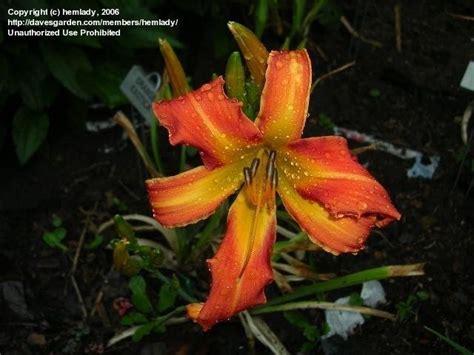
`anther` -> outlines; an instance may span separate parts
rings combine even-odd
[[[275,167],[274,160],[271,160],[270,157],[267,163],[266,172],[266,179],[269,180],[271,179],[274,171],[275,171]]]
[[[269,162],[270,162],[274,163],[275,161],[276,155],[276,151],[272,150],[269,154]]]
[[[252,184],[253,177],[251,172],[249,168],[247,167],[246,166],[243,170],[244,174],[245,183],[248,187],[249,186]]]
[[[259,166],[260,160],[261,159],[256,158],[254,159],[253,160],[250,169],[251,174],[254,178],[256,176],[257,170]]]
[[[276,168],[273,172],[271,179],[271,186],[273,191],[275,191],[277,186],[278,180],[278,171]]]

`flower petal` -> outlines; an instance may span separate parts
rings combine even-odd
[[[284,52],[272,51],[269,56],[265,85],[263,91],[260,104],[260,111],[256,121],[256,125],[262,132],[266,141],[276,147],[296,139],[300,138],[305,124],[308,108],[311,83],[311,62],[305,49],[296,51]]]
[[[228,98],[225,94],[223,88],[224,80],[220,77],[198,89],[188,94],[169,101],[161,101],[153,104],[153,110],[161,124],[168,129],[170,144],[188,144],[200,149],[205,166],[210,169],[236,160],[250,151],[261,142],[261,134],[252,121],[247,118],[241,109],[242,104]]]
[[[308,235],[311,240],[316,244],[320,245],[323,249],[336,255],[342,252],[357,252],[363,248],[363,245],[375,223],[375,217],[370,216],[361,218],[351,217],[335,218],[323,207],[319,203],[310,201],[304,198],[293,188],[291,183],[285,175],[281,175],[279,179],[278,192],[287,211],[292,217]]]
[[[212,276],[212,284],[210,294],[202,309],[197,304],[189,307],[188,316],[199,323],[206,331],[216,323],[227,319],[239,312],[255,305],[267,302],[263,289],[272,279],[272,272],[270,260],[272,246],[276,236],[275,231],[276,221],[274,205],[257,207],[249,202],[245,189],[243,189],[229,211],[227,231],[223,241],[214,257],[208,261],[209,266]]]
[[[377,225],[382,226],[395,219],[400,219],[400,214],[393,205],[385,189],[371,176],[369,172],[356,161],[349,151],[346,140],[341,137],[330,136],[296,140],[282,150],[281,158],[277,160],[280,168],[303,198],[320,203],[335,217],[350,216],[358,217],[372,215],[378,217]]]
[[[173,227],[186,225],[190,223],[194,223],[209,216],[229,195],[236,191],[243,181],[243,168],[248,164],[248,160],[245,159],[236,163],[211,170],[206,169],[204,166],[198,167],[188,171],[172,177],[150,179],[146,181],[150,203],[153,211],[154,217],[159,222],[166,227]]]

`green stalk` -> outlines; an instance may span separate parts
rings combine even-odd
[[[253,308],[256,311],[260,311],[265,308],[271,306],[284,303],[305,297],[324,292],[347,287],[362,283],[367,281],[384,279],[392,277],[415,276],[424,275],[423,267],[424,263],[419,264],[399,265],[385,266],[366,270],[329,280],[298,288],[294,292],[274,298],[265,305]]]
[[[183,172],[185,168],[186,162],[186,146],[182,144],[180,153],[179,168],[179,172]]]
[[[148,273],[149,272],[155,277],[161,281],[167,284],[170,284],[171,282],[166,276],[159,271],[155,269],[149,268],[147,268]],[[193,297],[188,294],[180,287],[178,287],[177,291],[179,296],[184,300],[190,303],[193,303],[198,301]]]
[[[162,175],[164,175],[164,171],[163,164],[161,157],[159,153],[159,144],[158,129],[158,125],[156,119],[153,118],[151,121],[150,128],[151,147],[153,156],[158,172]]]

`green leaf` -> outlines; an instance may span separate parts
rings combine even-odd
[[[75,95],[83,99],[88,99],[90,95],[83,90],[78,81],[79,77],[84,73],[92,70],[92,66],[82,49],[58,43],[45,42],[41,42],[40,45],[41,50],[46,63],[53,76]]]
[[[456,350],[459,354],[466,355],[471,355],[474,353],[473,352],[461,345],[457,343],[449,338],[434,330],[426,326],[423,327],[447,343]]]
[[[380,97],[381,93],[377,88],[374,88],[369,91],[369,96],[373,97],[371,98],[376,98]]]
[[[430,297],[430,296],[429,292],[422,290],[417,292],[416,291],[416,295],[419,300],[424,301],[428,300]]]
[[[146,283],[143,277],[141,276],[134,276],[129,280],[129,284],[128,285],[133,294],[137,294],[146,292]]]
[[[259,109],[260,94],[260,90],[256,84],[253,80],[247,80],[246,85],[246,90],[248,106],[244,107],[244,111],[249,118],[254,119],[255,119]]]
[[[121,319],[121,324],[125,326],[129,326],[133,325],[146,323],[148,321],[147,317],[143,314],[138,312],[132,311],[128,313]]]
[[[131,300],[134,305],[139,311],[145,313],[149,313],[153,311],[152,306],[150,301],[146,293],[146,282],[142,276],[137,275],[131,278],[129,282],[129,287],[132,292],[132,296]]]
[[[136,342],[140,341],[142,338],[150,334],[155,326],[154,322],[150,322],[150,323],[145,324],[137,329],[133,335],[132,338],[133,341]]]
[[[52,225],[55,227],[59,227],[61,226],[63,222],[61,218],[58,215],[54,214],[53,215],[51,221]]]
[[[317,117],[319,118],[317,122],[319,126],[320,126],[325,129],[329,130],[333,130],[333,129],[335,125],[331,118],[327,115],[323,113],[322,113]]]
[[[292,23],[290,35],[292,38],[296,33],[300,33],[304,31],[302,31],[302,27],[305,9],[306,0],[294,0],[293,3],[293,10]]]
[[[18,83],[21,96],[24,103],[33,110],[40,111],[50,106],[56,97],[58,92],[58,85],[56,81],[51,79],[48,69],[39,54],[32,50],[27,57],[22,54],[16,55],[13,60],[13,71],[12,75]]]
[[[114,218],[114,222],[116,230],[118,235],[121,239],[125,239],[134,244],[136,243],[136,240],[135,233],[131,225],[120,215],[115,215]]]
[[[104,241],[104,237],[102,235],[96,234],[98,235],[95,235],[93,240],[84,245],[85,249],[89,250],[93,250],[98,248]]]
[[[23,107],[16,114],[13,120],[12,134],[17,156],[22,165],[26,163],[37,150],[46,138],[49,126],[49,119],[46,114],[29,110]]]
[[[56,248],[65,251],[68,249],[61,241],[65,238],[66,234],[66,230],[63,228],[59,228],[52,232],[47,232],[43,234],[43,241],[49,246],[53,248]]]
[[[174,282],[172,283],[168,283],[161,286],[159,294],[158,311],[161,312],[166,310],[174,306],[176,300],[177,294],[177,288]]]
[[[112,199],[112,204],[121,212],[126,212],[128,209],[128,207],[125,202],[124,202],[115,196]]]
[[[229,97],[238,99],[239,101],[244,102],[245,97],[245,74],[244,69],[240,55],[239,51],[234,51],[229,57],[227,63],[225,75],[225,81],[226,91]]]
[[[79,83],[85,88],[87,88],[90,93],[96,96],[106,105],[111,108],[114,108],[127,103],[127,99],[120,90],[120,86],[127,73],[127,68],[112,62],[103,62],[94,67],[94,70],[82,76]]]
[[[260,39],[262,35],[267,23],[268,17],[268,13],[269,7],[268,0],[258,0],[256,5],[255,18],[255,33]]]
[[[358,293],[354,292],[350,294],[349,303],[349,305],[354,306],[362,306],[363,304],[363,300],[361,296]]]
[[[303,331],[303,335],[310,341],[316,341],[321,335],[317,327],[308,321],[308,320],[301,312],[295,311],[288,311],[283,313],[284,317],[289,323]]]

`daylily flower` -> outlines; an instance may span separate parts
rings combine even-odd
[[[272,280],[271,249],[276,237],[276,217],[275,194],[278,193],[287,211],[314,242],[333,254],[360,251],[372,227],[385,225],[400,216],[382,186],[352,156],[344,138],[335,136],[301,138],[307,115],[311,83],[311,63],[306,50],[270,52],[259,111],[255,124],[242,113],[242,104],[227,97],[223,89],[224,80],[220,77],[192,92],[172,100],[154,103],[153,109],[161,124],[168,129],[170,142],[174,144],[186,144],[196,147],[200,152],[204,165],[172,177],[151,179],[146,182],[154,217],[165,227],[183,226],[206,218],[227,198],[243,185],[229,211],[226,235],[215,256],[207,261],[213,278],[210,294],[205,304],[188,305],[188,316],[199,323],[206,330],[216,323],[252,306],[266,302],[264,287]]]

